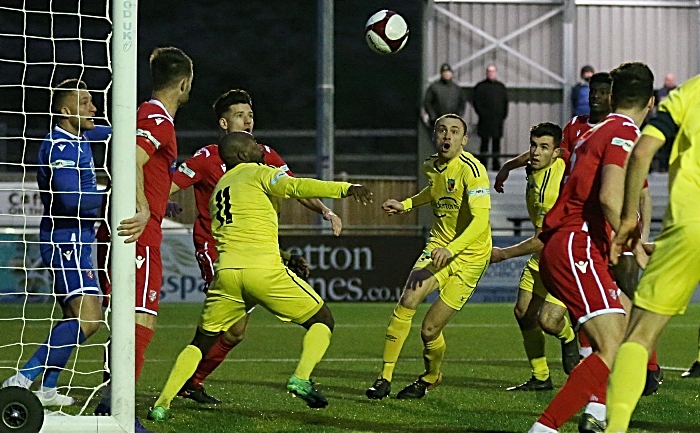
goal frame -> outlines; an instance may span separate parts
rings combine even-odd
[[[110,267],[119,271],[111,274],[111,347],[110,352],[111,394],[111,416],[46,416],[41,433],[69,432],[74,433],[133,433],[135,426],[135,302],[134,294],[135,280],[135,243],[124,243],[125,238],[116,236],[116,228],[122,220],[132,217],[135,210],[136,147],[137,73],[137,22],[138,0],[108,0],[111,4],[112,15],[111,52],[112,78],[112,95],[111,106],[113,134],[110,148],[112,189],[110,211],[110,225],[112,229],[110,252]]]

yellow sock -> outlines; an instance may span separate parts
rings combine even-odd
[[[560,340],[565,343],[569,343],[575,338],[575,334],[572,327],[567,313],[564,316],[565,321],[565,325],[561,332],[555,336]]]
[[[195,372],[198,365],[202,358],[202,354],[199,348],[189,344],[179,355],[174,365],[163,389],[154,405],[169,409],[170,404],[184,384]]]
[[[646,368],[649,353],[642,345],[632,342],[626,342],[620,347],[609,378],[606,403],[608,423],[606,431],[615,433],[626,432],[633,412],[645,386]]]
[[[300,379],[305,380],[309,380],[312,372],[315,367],[321,360],[330,344],[332,332],[324,323],[314,323],[308,330],[303,339],[302,351],[299,363],[295,371],[294,375]]]
[[[394,369],[403,345],[410,331],[412,319],[416,311],[402,306],[401,304],[398,304],[393,313],[388,326],[385,339],[385,344],[383,358],[383,367],[381,376],[391,382]]]
[[[523,342],[527,356],[532,368],[532,372],[534,377],[539,380],[546,380],[549,376],[549,371],[545,355],[545,339],[543,331],[539,327],[528,330],[521,330],[523,338]]]
[[[431,383],[435,383],[439,377],[441,364],[446,350],[446,345],[444,337],[441,332],[435,340],[425,343],[423,354],[425,368],[425,372],[422,377],[425,382]]]

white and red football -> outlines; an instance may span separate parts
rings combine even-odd
[[[365,36],[367,43],[372,50],[381,54],[389,54],[398,52],[404,47],[408,39],[409,30],[405,19],[400,15],[395,12],[387,10],[381,10],[370,17],[366,24]]]

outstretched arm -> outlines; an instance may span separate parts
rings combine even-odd
[[[330,221],[335,236],[340,236],[342,229],[342,220],[319,199],[315,198],[313,199],[299,199],[298,202],[308,209],[319,214],[321,214],[326,221]]]
[[[515,169],[526,166],[529,160],[529,151],[527,151],[514,158],[510,159],[502,166],[497,175],[494,184],[494,189],[499,193],[503,193],[504,191],[503,185],[509,176],[509,172]]]

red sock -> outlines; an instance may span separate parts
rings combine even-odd
[[[154,334],[154,330],[151,329],[142,325],[136,324],[135,329],[136,329],[135,342],[135,378],[137,383],[143,366],[145,360],[145,352]]]
[[[647,364],[647,370],[654,371],[660,370],[659,369],[659,367],[657,359],[657,352],[655,349],[651,354]]]
[[[195,373],[190,381],[190,384],[197,388],[200,388],[205,379],[220,365],[235,345],[232,345],[226,342],[220,334],[215,344],[210,349],[200,362]]]
[[[610,370],[598,355],[594,353],[574,368],[565,384],[550,403],[538,421],[545,426],[556,430],[568,421],[578,410],[591,401],[605,404],[605,396]]]
[[[591,346],[589,341],[585,333],[581,330],[580,329],[578,333],[579,343],[581,348],[590,348]]]

